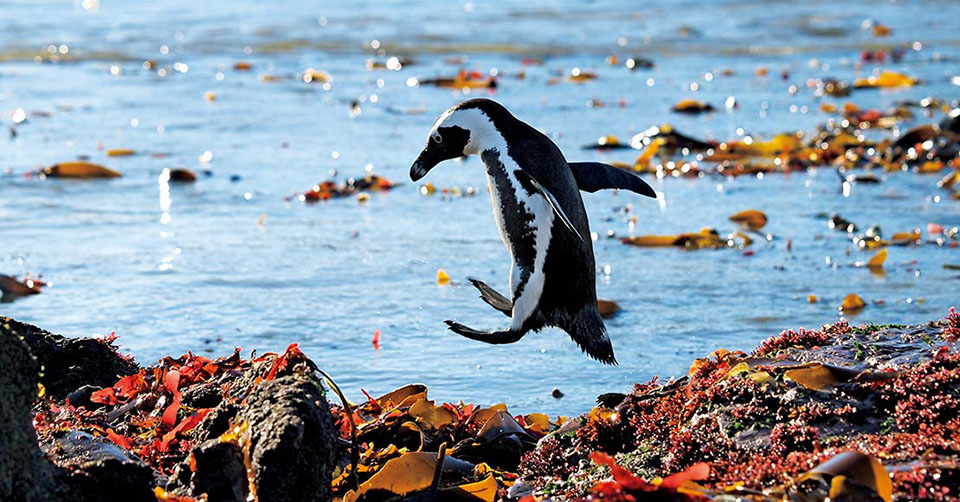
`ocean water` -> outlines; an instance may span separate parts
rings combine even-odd
[[[686,374],[689,362],[718,348],[747,350],[782,329],[819,326],[839,319],[837,307],[847,293],[859,293],[870,305],[850,321],[914,323],[941,317],[960,300],[958,274],[942,265],[960,263],[960,250],[933,246],[891,249],[884,276],[848,265],[871,256],[855,249],[845,234],[829,229],[821,214],[836,212],[864,227],[878,224],[887,235],[937,222],[947,227],[960,225],[960,204],[935,187],[937,176],[895,172],[843,195],[834,170],[739,178],[647,179],[664,196],[660,202],[627,193],[583,194],[595,239],[598,293],[624,309],[607,324],[620,365],[608,367],[586,358],[562,331],[547,330],[506,346],[489,346],[448,333],[442,320],[455,319],[475,328],[500,328],[509,321],[480,301],[466,277],[476,277],[506,292],[510,265],[492,217],[482,166],[476,158],[440,164],[425,180],[439,187],[479,188],[476,197],[423,196],[406,176],[436,115],[463,99],[489,95],[553,138],[570,160],[632,161],[639,152],[583,150],[582,146],[610,133],[622,139],[664,122],[693,137],[723,140],[813,129],[830,117],[817,109],[822,102],[885,109],[904,99],[957,99],[960,89],[949,80],[960,73],[959,3],[901,2],[667,1],[648,6],[629,2],[387,2],[334,5],[247,1],[157,2],[18,0],[0,5],[0,274],[37,274],[50,283],[43,293],[0,305],[0,313],[68,335],[118,334],[121,345],[144,363],[188,350],[208,355],[228,354],[234,346],[263,353],[297,343],[356,400],[362,388],[375,395],[413,381],[426,383],[434,399],[490,404],[504,401],[516,412],[581,413],[603,392],[627,391],[634,382]],[[709,225],[726,234],[737,229],[726,217],[749,207],[767,212],[770,242],[756,241],[751,257],[736,249],[691,251],[627,247],[615,237],[695,231]],[[924,79],[922,85],[900,90],[856,91],[848,98],[815,98],[805,83],[810,78],[854,79],[882,67]],[[402,184],[361,203],[354,197],[306,205],[295,197],[323,179],[361,177],[368,170]],[[124,173],[122,178],[105,181],[42,179],[24,174],[80,155]],[[463,92],[410,84],[410,80],[453,75],[461,68],[500,75],[497,91]],[[721,108],[710,115],[684,116],[669,111],[674,102],[691,96]],[[902,61],[859,64],[862,50],[905,46]],[[196,184],[165,184],[161,172],[178,166],[201,173]],[[597,73],[596,81],[550,83],[575,68]],[[400,71],[369,70],[366,60],[408,59]],[[879,40],[861,26],[871,18],[893,28],[890,36]],[[331,74],[329,87],[299,79],[308,67]],[[630,72],[622,63],[628,57],[647,58],[656,66]],[[113,148],[135,149],[137,156],[107,157]],[[438,286],[437,269],[446,270],[454,284]],[[919,111],[910,125],[940,120]],[[727,111],[722,104],[731,95],[740,107]],[[375,329],[381,331],[381,349],[371,346]],[[251,72],[232,68],[240,60],[252,64]],[[616,67],[604,61],[611,53],[622,60]]]

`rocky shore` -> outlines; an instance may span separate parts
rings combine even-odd
[[[330,378],[293,344],[283,353],[243,356],[239,352],[213,360],[192,354],[166,358],[144,367],[117,351],[114,338],[67,338],[0,316],[0,501],[325,501],[448,500],[493,502],[497,500],[674,500],[763,501],[958,500],[960,493],[960,316],[952,311],[944,318],[917,326],[852,326],[844,321],[815,330],[787,331],[768,339],[750,354],[720,350],[693,362],[687,377],[636,384],[632,392],[599,395],[597,407],[578,417],[550,417],[536,413],[514,416],[505,405],[438,404],[427,398],[427,387],[415,383],[360,403],[349,403]]]

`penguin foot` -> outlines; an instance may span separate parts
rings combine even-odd
[[[447,320],[445,322],[451,331],[467,338],[491,344],[506,344],[513,343],[521,339],[527,333],[508,330],[495,331],[489,332],[479,331],[468,327],[455,321]]]
[[[492,307],[509,317],[512,316],[512,311],[513,305],[511,301],[483,282],[473,278],[467,278],[480,292],[480,298]]]

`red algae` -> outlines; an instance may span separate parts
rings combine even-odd
[[[354,406],[329,405],[340,439],[335,448],[339,462],[331,485],[334,499],[349,502],[380,500],[384,488],[399,497],[432,490],[448,495],[468,493],[485,502],[519,498],[531,502],[547,499],[589,501],[722,501],[845,500],[836,494],[847,493],[850,500],[956,501],[960,477],[960,352],[954,340],[960,317],[952,308],[947,318],[916,327],[850,326],[845,320],[816,330],[789,330],[764,341],[752,354],[720,350],[693,362],[687,377],[636,384],[628,395],[606,394],[599,399],[605,405],[574,419],[537,414],[511,415],[503,404],[490,407],[430,401],[425,385],[408,385]],[[315,364],[293,344],[284,352],[244,360],[239,353],[213,360],[191,354],[162,360],[94,393],[86,407],[42,398],[36,406],[34,424],[41,442],[60,431],[77,430],[104,438],[144,460],[162,477],[185,461],[194,466],[194,449],[215,412],[197,396],[210,389],[221,404],[241,403],[253,388],[291,372],[317,372]],[[812,386],[791,372],[823,366],[830,377]],[[214,437],[248,447],[243,422]],[[437,458],[461,466],[435,480]],[[175,500],[171,494],[157,492],[158,500]],[[248,474],[250,494],[259,489]]]
[[[960,457],[960,355],[947,335],[959,318],[953,311],[945,320],[913,328],[867,326],[853,329],[845,320],[816,330],[788,330],[763,342],[751,355],[721,351],[693,363],[689,377],[667,386],[654,381],[638,386],[614,408],[582,416],[574,436],[553,434],[523,460],[519,474],[541,493],[558,499],[597,498],[589,482],[576,482],[584,472],[568,474],[574,458],[586,459],[594,450],[614,454],[634,473],[652,481],[706,462],[711,471],[691,492],[712,500],[743,500],[774,501],[802,495],[807,500],[823,500],[833,488],[827,478],[810,470],[843,452],[856,451],[880,461],[893,481],[893,500],[957,500],[957,469]],[[850,368],[853,378],[834,381],[815,391],[783,376],[792,369],[817,364],[803,361],[815,361]],[[898,345],[901,353],[877,351],[877,355],[858,355],[868,343],[878,347]],[[865,490],[878,500],[885,498],[862,484],[870,480],[851,480],[849,490]],[[563,476],[550,476],[549,462],[558,462]],[[943,341],[930,341],[942,331]]]
[[[829,343],[835,336],[849,332],[849,324],[845,321],[841,321],[829,326],[825,326],[819,330],[806,330],[801,328],[796,331],[791,330],[787,330],[783,332],[778,336],[770,338],[761,343],[760,347],[754,351],[754,355],[761,356],[775,356],[779,353],[781,349],[798,346],[808,348],[812,348]]]

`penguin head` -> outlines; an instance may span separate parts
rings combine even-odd
[[[431,129],[425,146],[411,167],[410,178],[415,182],[421,179],[433,168],[442,161],[477,153],[481,150],[485,138],[492,134],[497,134],[496,128],[488,115],[476,104],[477,100],[469,100],[451,108],[439,116]],[[490,100],[485,100],[492,104],[499,105]]]

